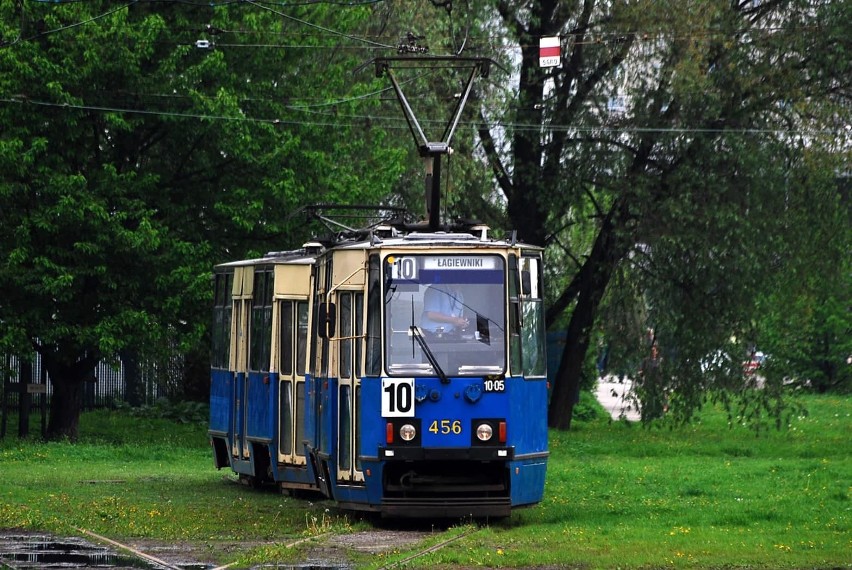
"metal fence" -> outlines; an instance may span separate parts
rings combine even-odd
[[[128,380],[136,384],[136,393],[133,398],[140,404],[151,404],[160,398],[167,398],[179,392],[184,370],[184,359],[181,355],[175,354],[161,362],[120,358],[113,362],[101,361],[96,368],[92,378],[84,382],[83,397],[83,409],[110,407],[121,401],[129,401]],[[6,355],[0,362],[0,373],[3,379],[3,402],[8,408],[15,409],[19,406],[21,393],[45,394],[48,402],[54,391],[39,353],[34,353],[27,359],[12,355]],[[128,370],[128,364],[136,370]]]

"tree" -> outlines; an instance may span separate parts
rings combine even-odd
[[[561,266],[550,282],[557,288],[547,315],[551,325],[568,312],[566,345],[556,378],[549,414],[551,427],[569,429],[586,355],[608,292],[613,300],[630,298],[641,305],[659,353],[653,372],[635,375],[647,410],[668,397],[685,418],[700,404],[709,389],[734,389],[735,369],[719,375],[702,374],[701,358],[736,338],[738,347],[753,339],[753,304],[768,283],[763,276],[779,269],[779,259],[793,251],[806,217],[788,206],[787,194],[808,185],[790,185],[792,175],[810,172],[800,167],[807,152],[836,154],[848,135],[838,125],[838,100],[848,101],[850,70],[849,3],[789,1],[767,2],[579,2],[498,0],[494,2],[495,18],[519,47],[515,68],[517,83],[507,95],[496,82],[480,94],[483,101],[511,101],[509,106],[482,105],[479,135],[513,223],[527,242],[549,246],[551,260],[575,262],[572,272]],[[538,38],[559,35],[565,48],[558,68],[538,67]],[[634,334],[628,343],[641,363],[650,357],[646,334]],[[594,239],[568,243],[567,232],[591,226]],[[617,330],[606,333],[617,341]],[[625,288],[612,292],[613,283]]]
[[[376,89],[377,81],[343,87],[346,75],[364,56],[358,52],[340,52],[339,45],[322,44],[322,36],[306,36],[300,48],[285,47],[287,25],[305,16],[346,29],[367,29],[368,8],[337,10],[324,6],[298,8],[285,14],[254,3],[203,7],[191,4],[142,2],[118,7],[108,2],[62,3],[15,3],[0,5],[0,209],[5,215],[0,231],[1,345],[22,350],[29,344],[41,354],[53,386],[48,437],[76,439],[83,384],[99,361],[126,349],[148,357],[176,340],[184,349],[197,346],[207,326],[211,268],[214,263],[296,245],[309,236],[293,212],[306,203],[327,200],[369,201],[389,192],[403,155],[380,127],[361,137],[362,123],[333,121],[331,129],[306,114],[333,116],[329,102],[346,92],[351,100],[337,103],[353,113],[374,104],[358,96]]]
[[[849,252],[852,247],[852,226],[850,218],[848,177],[835,178],[833,165],[814,164],[810,166],[823,174],[821,179],[816,175],[807,177],[808,185],[790,197],[801,201],[797,206],[803,214],[811,217],[807,238],[799,241],[800,250],[790,257],[783,269],[796,277],[783,279],[777,273],[772,280],[773,287],[759,297],[755,314],[755,321],[761,348],[769,356],[762,366],[761,373],[778,381],[812,389],[820,393],[831,391],[848,393],[852,385],[852,367],[848,361],[852,351],[852,284],[848,278],[852,269]],[[831,218],[831,223],[826,224],[822,218]],[[811,208],[811,204],[821,204],[819,208]]]

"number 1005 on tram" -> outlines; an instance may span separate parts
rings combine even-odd
[[[273,483],[285,490],[315,490],[345,509],[374,511],[390,517],[506,517],[516,507],[533,505],[542,499],[548,454],[546,417],[547,395],[541,252],[538,248],[487,238],[484,230],[478,233],[387,233],[248,260],[220,265],[215,270],[215,289],[210,434],[216,468],[230,468],[250,484]]]

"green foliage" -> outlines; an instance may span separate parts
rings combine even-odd
[[[848,253],[852,247],[848,200],[849,178],[838,178],[834,175],[842,166],[836,162],[821,163],[814,155],[804,167],[815,173],[795,182],[802,185],[795,194],[790,194],[791,204],[809,224],[799,235],[791,255],[777,260],[778,270],[769,276],[769,282],[776,284],[759,298],[755,318],[756,335],[759,348],[768,355],[764,373],[777,382],[790,383],[820,392],[833,391],[848,393],[852,388],[852,367],[847,360],[852,353],[852,284],[848,278],[852,265]],[[820,208],[813,208],[814,203],[823,204]]]
[[[573,413],[575,419],[581,422],[591,422],[609,417],[607,413],[592,393],[587,390],[580,391],[580,401],[575,405]]]
[[[315,230],[292,215],[301,206],[316,202],[372,203],[389,194],[400,173],[408,144],[398,143],[381,124],[365,133],[362,122],[341,120],[332,103],[351,117],[368,114],[377,104],[368,94],[378,90],[378,78],[351,82],[348,75],[370,52],[334,49],[321,34],[307,35],[302,46],[286,41],[288,17],[370,36],[370,7],[303,6],[282,15],[257,4],[210,5],[137,3],[124,7],[99,1],[64,3],[3,3],[0,9],[0,207],[5,219],[0,229],[1,349],[23,351],[37,345],[55,385],[76,385],[95,362],[130,347],[141,357],[154,357],[177,345],[190,350],[205,340],[211,294],[210,270],[215,263],[300,246]],[[195,48],[198,40],[210,40],[212,49]],[[72,406],[58,393],[57,406]]]
[[[761,309],[802,288],[801,280],[827,281],[834,303],[823,293],[807,295],[825,309],[814,322],[833,323],[818,332],[810,325],[805,309],[786,314],[779,302],[778,318],[808,337],[799,341],[801,349],[825,362],[825,340],[848,338],[848,291],[837,291],[849,270],[824,271],[804,244],[848,257],[849,204],[825,190],[825,178],[848,170],[848,137],[845,130],[850,82],[850,40],[836,20],[849,15],[848,2],[828,2],[815,7],[797,2],[760,3],[640,1],[627,3],[503,3],[497,9],[500,18],[482,16],[483,32],[497,26],[517,49],[503,61],[517,73],[509,84],[494,81],[483,92],[482,114],[494,120],[482,133],[483,148],[507,202],[508,213],[521,238],[549,248],[548,325],[567,326],[571,334],[565,350],[572,363],[555,383],[550,425],[567,428],[572,394],[582,380],[583,356],[602,328],[616,367],[633,375],[646,408],[661,407],[668,397],[684,420],[701,406],[709,390],[735,397],[748,393],[740,365],[704,375],[701,361],[723,349],[739,364],[753,347],[765,348],[761,329],[773,328],[777,340],[781,322],[761,324]],[[540,69],[535,38],[560,34],[563,53],[561,67]],[[772,343],[789,375],[803,376],[789,343]],[[651,373],[637,375],[650,358],[651,336],[660,354]],[[756,407],[777,411],[780,391],[775,393]],[[831,340],[831,361],[836,363],[845,343]],[[809,379],[828,375],[825,365],[807,372]],[[837,65],[839,73],[826,73],[827,62]],[[822,34],[801,34],[803,28],[821,29]]]

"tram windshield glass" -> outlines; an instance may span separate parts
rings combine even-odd
[[[501,257],[493,255],[457,254],[432,254],[428,255],[390,255],[384,259],[385,347],[387,374],[399,376],[467,376],[501,373],[505,371],[505,322],[506,318],[505,263]]]

